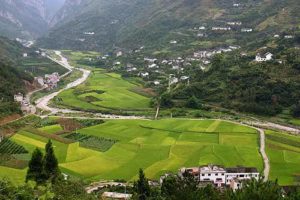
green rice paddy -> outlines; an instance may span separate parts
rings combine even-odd
[[[124,79],[119,75],[114,73],[107,73],[103,70],[94,70],[88,80],[85,84],[81,85],[74,89],[70,89],[63,92],[57,97],[61,99],[61,101],[57,103],[64,106],[78,109],[83,110],[105,110],[109,109],[122,110],[128,110],[126,109],[135,110],[148,109],[150,105],[150,98],[134,92],[135,89],[141,87],[141,86],[135,83],[128,81]]]
[[[300,137],[278,132],[270,131],[266,131],[266,152],[270,160],[271,167],[270,174],[270,178],[274,180],[277,179],[281,185],[289,185],[299,181],[300,173]]]
[[[108,151],[102,152],[80,146],[78,141],[68,145],[53,140],[55,152],[60,164],[61,169],[66,173],[77,177],[81,177],[88,180],[101,180],[124,179],[130,181],[136,178],[137,174],[139,168],[143,168],[147,176],[152,179],[156,179],[162,174],[166,172],[175,172],[183,166],[187,167],[208,164],[218,164],[226,166],[235,166],[239,165],[256,167],[261,171],[263,167],[262,159],[259,153],[258,140],[258,135],[256,130],[224,121],[204,120],[167,119],[158,121],[142,120],[109,120],[102,124],[85,128],[77,131],[81,134],[114,140],[118,140]],[[20,131],[10,139],[23,146],[31,153],[37,147],[43,149],[48,139],[38,135],[25,131]],[[18,174],[20,175],[19,180],[26,174],[21,169]],[[3,175],[0,168],[0,177]]]

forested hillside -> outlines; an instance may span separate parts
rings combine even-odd
[[[25,86],[24,81],[30,82],[32,81],[32,77],[16,68],[17,62],[16,63],[17,57],[21,56],[24,49],[19,43],[7,39],[0,36],[0,118],[10,113],[19,112],[19,107],[13,101],[13,95],[20,92],[24,93],[26,89]]]
[[[91,0],[87,1],[67,1],[65,6],[56,17],[56,21],[60,21],[50,32],[46,37],[40,40],[40,44],[46,47],[53,48],[68,48],[86,50],[106,50],[115,46],[132,48],[145,45],[157,47],[166,40],[169,40],[176,31],[199,25],[216,26],[226,23],[226,21],[241,21],[248,28],[253,28],[256,32],[255,36],[249,38],[248,42],[254,38],[258,39],[275,30],[279,31],[289,30],[295,28],[299,22],[295,19],[300,16],[298,10],[300,6],[297,0],[289,0],[285,1],[277,0],[271,0],[267,1],[259,0],[245,0],[239,1],[238,7],[233,6],[233,2],[229,2],[225,0],[162,0],[154,1],[150,0],[118,1]]]

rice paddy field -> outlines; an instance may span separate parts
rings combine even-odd
[[[226,166],[235,166],[239,165],[257,167],[260,172],[263,168],[262,158],[259,153],[258,141],[259,139],[256,130],[243,126],[223,121],[207,120],[166,119],[157,121],[143,120],[109,120],[104,123],[94,126],[88,127],[78,130],[74,137],[82,139],[85,135],[88,138],[100,138],[97,144],[93,139],[93,143],[89,146],[96,145],[106,145],[105,148],[88,148],[88,139],[83,146],[80,141],[75,141],[70,143],[53,140],[55,153],[59,161],[61,170],[69,175],[82,178],[93,181],[120,179],[131,181],[135,179],[139,168],[143,168],[147,176],[152,179],[157,179],[162,174],[166,172],[175,172],[183,166],[188,167],[209,164],[218,164]],[[38,135],[27,130],[22,130],[9,139],[22,146],[30,153],[37,147],[43,150],[48,138]],[[24,178],[27,169],[16,169],[0,167],[0,177],[7,176],[9,171],[15,171],[13,179],[21,182]],[[58,128],[57,125],[50,125],[39,130],[51,133]],[[17,155],[21,159],[30,159],[29,155]]]
[[[58,97],[60,101],[55,103],[62,106],[73,108],[81,110],[97,110],[95,111],[112,109],[115,110],[142,110],[149,109],[150,103],[150,98],[142,94],[135,92],[137,88],[141,88],[141,86],[134,82],[130,82],[124,79],[120,75],[113,73],[106,73],[103,69],[94,70],[86,83],[77,87],[74,89],[70,89],[60,93]]]
[[[270,174],[270,178],[274,180],[278,179],[279,183],[283,185],[287,185],[300,182],[300,137],[284,133],[272,131],[266,131],[266,152],[270,160],[271,167]]]

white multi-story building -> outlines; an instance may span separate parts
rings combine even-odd
[[[239,181],[248,180],[254,178],[258,180],[259,176],[259,173],[256,168],[243,167],[225,168],[215,165],[207,165],[209,166],[205,166],[186,168],[181,168],[179,172],[179,176],[181,176],[185,173],[189,173],[190,174],[199,182],[210,182],[217,186],[218,187],[225,186],[230,186],[230,185],[233,181],[237,182]]]

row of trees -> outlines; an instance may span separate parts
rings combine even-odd
[[[26,181],[34,181],[38,183],[39,184],[47,182],[49,180],[52,182],[54,182],[60,178],[61,176],[60,170],[59,170],[57,158],[55,156],[51,140],[49,140],[45,147],[45,154],[44,156],[40,149],[36,148],[32,155],[32,157],[29,163],[29,166],[26,177]]]
[[[217,189],[210,184],[204,187],[199,187],[198,184],[192,176],[187,173],[182,177],[175,176],[169,176],[166,178],[164,180],[161,187],[154,188],[149,186],[148,180],[145,176],[143,170],[140,170],[139,175],[139,179],[134,185],[134,189],[135,193],[133,199],[140,200],[199,200],[203,199],[208,200],[300,200],[300,189],[298,188],[293,189],[289,192],[285,192],[278,184],[276,180],[275,182],[270,181],[264,182],[262,179],[256,180],[255,179],[244,182],[243,187],[235,192],[230,189],[226,189],[223,191]]]

